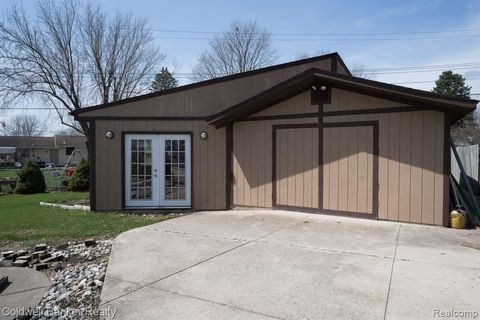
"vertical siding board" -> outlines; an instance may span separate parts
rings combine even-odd
[[[410,219],[410,202],[411,198],[410,194],[411,188],[411,154],[412,132],[412,113],[402,113],[400,121],[401,125],[400,143],[399,184],[399,220],[408,222]]]
[[[330,165],[331,167],[330,158],[331,160],[330,153],[330,147],[331,139],[330,135],[331,129],[327,128],[324,128],[322,137],[323,139],[323,182],[319,182],[323,184],[323,206],[320,208],[326,209],[330,209]]]
[[[329,184],[330,188],[329,209],[334,210],[339,210],[339,206],[338,202],[340,189],[339,182],[339,155],[340,157],[339,150],[339,128],[331,128],[327,129],[330,133],[330,166],[330,180]]]
[[[287,152],[286,156],[287,160],[287,176],[288,174],[287,183],[288,187],[287,188],[287,204],[290,206],[295,206],[295,197],[296,191],[295,186],[296,188],[295,180],[296,182],[295,171],[295,161],[296,163],[295,146],[296,142],[295,135],[295,130],[285,130],[287,137],[287,147],[286,145]]]
[[[399,149],[399,143],[400,137],[399,133],[400,127],[400,118],[398,113],[391,113],[389,116],[389,123],[388,138],[389,142],[388,151],[388,220],[398,220],[399,214],[398,206],[399,208],[399,158],[400,154]]]
[[[249,146],[250,152],[250,169],[249,173],[250,187],[250,206],[259,207],[258,200],[258,167],[259,139],[257,139],[259,127],[259,121],[253,124],[252,130],[249,130],[250,140],[249,138],[250,148]]]
[[[378,215],[379,219],[388,219],[388,182],[389,178],[388,171],[388,141],[389,143],[388,134],[388,114],[383,114],[378,116],[379,118],[379,209]]]
[[[351,127],[344,129],[348,136],[346,143],[348,147],[347,159],[348,165],[347,197],[347,210],[351,212],[357,212],[358,202],[357,204],[358,190],[358,133],[358,127]]]
[[[435,192],[434,205],[434,219],[433,223],[437,225],[443,225],[444,195],[443,189],[444,187],[444,131],[444,113],[436,113],[435,120],[435,184],[434,188]]]
[[[435,162],[435,115],[433,111],[425,111],[424,114],[424,146],[423,144],[424,152],[422,171],[423,176],[422,191],[423,198],[422,205],[422,216],[421,223],[433,224],[434,220],[434,204],[435,182],[434,168]]]
[[[277,196],[277,200],[278,204],[287,205],[288,203],[288,165],[287,144],[281,141],[287,141],[287,138],[285,130],[276,130],[277,138],[277,154],[276,158],[277,160],[277,164],[278,176],[280,177],[279,183],[277,186],[278,193]]]
[[[411,160],[412,166],[410,171],[411,173],[410,179],[411,187],[410,216],[410,222],[420,223],[422,220],[422,195],[423,187],[422,189],[423,181],[422,175],[423,155],[423,112],[418,112],[412,115],[412,128],[411,151]]]
[[[313,140],[312,147],[312,161],[313,165],[312,176],[312,208],[319,208],[320,204],[319,203],[319,183],[321,183],[319,180],[319,170],[318,166],[319,160],[318,156],[319,154],[318,150],[319,144],[319,129],[312,129],[313,134],[312,139]]]
[[[302,132],[304,139],[303,163],[304,169],[303,193],[303,202],[305,207],[312,208],[312,176],[313,172],[312,151],[311,147],[313,142],[312,135],[315,131],[311,129],[307,129]],[[315,166],[319,166],[316,163]]]
[[[367,158],[367,193],[366,191],[367,197],[367,206],[366,213],[373,213],[373,194],[374,190],[373,179],[373,171],[374,169],[373,164],[374,156],[373,143],[374,135],[373,128],[370,128],[367,133],[367,146],[366,150]]]
[[[304,135],[305,129],[294,129],[292,133],[295,135],[295,152],[296,160],[294,161],[295,167],[295,206],[304,207],[304,200],[303,202],[304,194],[304,174],[305,170],[304,163],[305,154],[304,149]]]
[[[272,153],[273,149],[272,144],[272,129],[271,122],[269,122],[264,124],[264,128],[265,132],[264,136],[266,140],[265,147],[266,145],[265,152],[265,162],[264,160],[266,170],[264,171],[264,175],[266,183],[264,193],[265,191],[265,207],[271,207],[272,205],[272,163]]]
[[[339,157],[338,163],[339,177],[338,186],[339,184],[338,193],[338,210],[347,211],[348,209],[347,203],[348,199],[348,139],[347,130],[344,128],[339,128]]]
[[[359,127],[358,130],[358,169],[357,173],[358,177],[357,182],[358,189],[357,196],[357,212],[369,213],[367,208],[368,194],[368,181],[369,177],[368,162],[368,149],[369,141],[373,140],[367,140],[369,136],[370,127]]]

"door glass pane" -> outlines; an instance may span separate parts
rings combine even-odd
[[[152,174],[151,170],[152,164],[152,156],[151,152],[152,140],[148,139],[133,139],[131,142],[131,155],[132,160],[130,176],[131,186],[130,198],[133,199],[144,200],[148,200],[152,199]]]
[[[185,190],[185,140],[172,140],[165,140],[165,178],[164,195],[166,200],[182,200],[186,199]]]

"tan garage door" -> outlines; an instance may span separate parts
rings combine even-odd
[[[282,126],[274,127],[273,136],[273,153],[274,157],[273,162],[273,205],[278,208],[295,209],[311,209],[318,212],[319,186],[319,172],[318,168],[319,150],[319,130],[316,124],[311,127],[292,127]]]
[[[323,206],[322,210],[326,212],[365,215],[375,217],[377,213],[376,196],[373,191],[377,189],[377,158],[374,154],[375,141],[374,136],[375,130],[373,125],[365,125],[363,126],[347,126],[327,127],[323,128],[323,155],[322,160],[323,186],[322,198]]]

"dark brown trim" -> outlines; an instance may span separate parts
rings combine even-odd
[[[353,115],[376,114],[394,113],[407,112],[411,112],[422,111],[433,110],[433,107],[411,106],[399,106],[401,107],[384,108],[384,107],[368,109],[347,110],[335,111],[326,111],[322,114],[325,116],[345,116]]]
[[[444,160],[443,177],[443,220],[442,224],[446,227],[450,227],[450,210],[449,206],[450,190],[450,184],[451,160],[450,132],[450,118],[446,112],[444,115],[444,140],[443,149],[444,155],[443,162]]]
[[[81,121],[104,120],[109,120],[142,121],[146,121],[150,120],[159,121],[207,121],[208,117],[206,116],[100,116],[96,117],[81,117]],[[75,114],[74,119],[79,120]]]
[[[266,90],[218,113],[209,117],[209,123],[221,127],[228,123],[251,115],[270,107],[275,104],[292,97],[300,93],[310,89],[313,84],[321,82],[335,88],[339,88],[354,92],[389,100],[401,102],[410,105],[417,106],[421,105],[426,107],[445,112],[451,112],[457,119],[470,112],[476,107],[477,100],[449,97],[425,91],[398,86],[334,73],[314,68],[310,69],[297,75]]]
[[[323,133],[324,123],[323,115],[324,113],[323,108],[324,108],[323,104],[318,104],[318,129],[319,127],[318,134],[318,209],[323,211],[323,147],[324,141],[323,137],[324,137]]]
[[[225,190],[226,192],[225,197],[226,201],[225,205],[226,209],[231,209],[233,205],[233,169],[232,171],[233,163],[233,124],[231,123],[226,126],[226,173]]]
[[[96,208],[96,126],[95,121],[90,121],[89,124],[89,151],[88,149],[89,154],[89,158],[90,164],[89,162],[90,180],[89,185],[90,205],[90,209],[95,212]]]
[[[146,94],[124,99],[117,101],[76,110],[70,113],[71,115],[75,115],[103,108],[115,106],[146,99],[170,94],[201,87],[223,82],[272,71],[294,66],[330,59],[337,57],[342,64],[343,62],[336,51],[328,54],[284,63],[267,67],[241,73],[221,77],[199,82],[178,87],[161,91]]]
[[[183,207],[178,209],[189,211],[187,210],[194,210],[194,196],[193,192],[194,178],[194,146],[193,131],[121,131],[121,182],[122,186],[121,199],[121,206],[122,210],[159,210],[163,207],[154,208],[130,207],[126,207],[125,202],[126,193],[125,192],[126,181],[125,172],[125,136],[128,134],[147,134],[156,135],[181,134],[190,136],[191,148],[191,153],[190,157],[191,165],[191,173],[190,171],[191,178],[190,193],[191,197],[190,201],[191,203],[190,207]],[[164,208],[166,209],[175,210],[175,206],[170,208]]]
[[[245,118],[238,120],[239,121],[250,121],[271,120],[291,119],[310,118],[314,118],[318,117],[318,112],[313,112],[311,113],[288,114],[275,115],[263,116],[257,116],[253,117],[253,116]]]
[[[365,114],[379,114],[392,113],[411,112],[432,110],[432,107],[410,106],[400,106],[402,107],[382,108],[384,107],[373,109],[343,110],[344,111],[323,111],[322,114],[324,117],[337,116],[364,115]],[[246,117],[236,121],[256,121],[275,120],[309,118],[314,118],[318,117],[318,112],[314,112],[310,113],[286,114],[273,115],[261,116],[252,116]]]
[[[318,128],[318,122],[314,122],[316,123],[308,123],[290,124],[282,124],[272,125],[272,130],[283,129],[288,129],[307,128]]]

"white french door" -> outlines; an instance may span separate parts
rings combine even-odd
[[[191,207],[191,135],[179,134],[126,134],[125,139],[125,206],[130,207]]]

